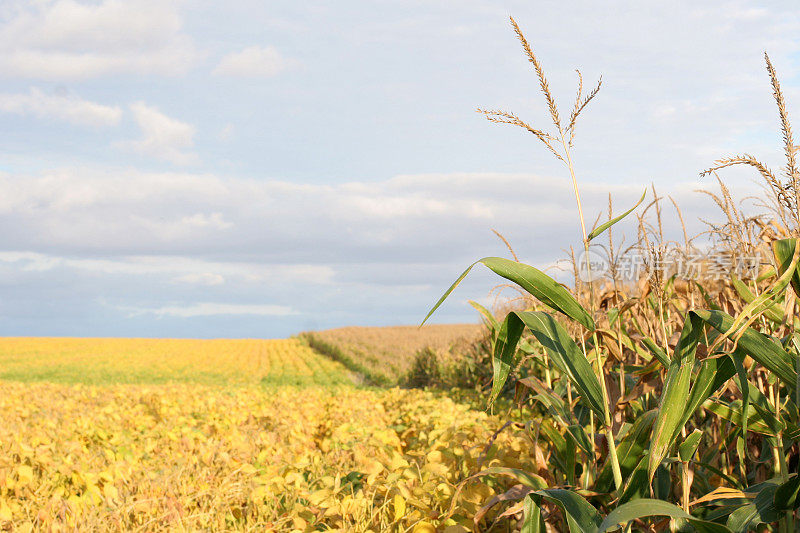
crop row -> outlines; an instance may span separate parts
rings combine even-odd
[[[493,478],[468,484],[455,514],[448,519],[447,512],[458,483],[480,469],[499,465],[532,469],[523,436],[512,433],[513,427],[501,433],[492,446],[485,446],[500,423],[494,418],[434,394],[412,390],[366,390],[345,386],[332,388],[248,387],[224,388],[194,384],[97,386],[0,382],[0,424],[5,429],[0,439],[0,527],[13,525],[18,530],[144,530],[179,529],[312,531],[322,529],[362,530],[426,530],[429,524],[450,531],[464,531],[483,502],[497,490],[504,490],[509,484]]]

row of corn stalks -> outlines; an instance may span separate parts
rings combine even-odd
[[[506,494],[492,499],[475,519],[477,529],[512,521],[524,532],[553,531],[587,532],[624,531],[661,531],[742,532],[754,529],[788,532],[798,530],[800,430],[800,321],[797,316],[797,298],[800,294],[800,181],[791,129],[778,79],[767,56],[766,63],[781,122],[787,165],[777,174],[750,154],[720,159],[705,175],[736,164],[755,168],[765,183],[763,203],[768,215],[748,218],[739,211],[721,180],[721,193],[711,195],[728,219],[710,228],[710,236],[733,257],[765,250],[771,260],[751,279],[730,278],[713,284],[689,280],[653,268],[634,288],[614,276],[615,252],[610,229],[644,202],[615,217],[609,207],[608,220],[587,230],[571,153],[578,116],[598,93],[600,84],[584,94],[582,78],[569,116],[560,114],[541,65],[514,19],[511,24],[537,75],[553,127],[551,131],[535,128],[513,113],[479,109],[490,121],[518,126],[533,134],[565,167],[572,179],[585,252],[602,240],[611,265],[610,281],[581,283],[578,277],[570,290],[540,270],[515,260],[488,256],[468,268],[445,293],[427,317],[435,311],[476,264],[481,263],[521,291],[530,303],[500,319],[476,303],[491,331],[493,380],[488,402],[493,404],[511,377],[515,380],[516,399],[535,406],[539,416],[511,421],[530,434],[533,453],[542,458],[538,472],[495,467],[474,476],[509,476],[516,483]],[[661,198],[655,196],[639,210],[639,246],[653,264],[675,250],[685,253],[693,245],[687,237],[681,246],[663,240]],[[574,268],[591,269],[589,261]]]

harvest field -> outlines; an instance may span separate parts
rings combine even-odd
[[[2,338],[0,342],[0,379],[22,381],[41,381],[90,384],[187,382],[209,384],[270,384],[287,385],[352,383],[350,372],[340,364],[321,356],[295,339],[271,340],[222,340],[79,338]]]
[[[764,54],[769,89],[777,107],[784,164],[777,172],[751,154],[720,157],[699,174],[717,179],[700,192],[715,210],[698,218],[704,228],[691,236],[678,201],[650,186],[620,210],[609,193],[606,210],[586,216],[573,152],[578,123],[602,85],[586,86],[579,70],[569,110],[559,107],[538,57],[514,18],[510,25],[537,79],[546,119],[529,122],[509,110],[477,109],[483,118],[530,133],[563,172],[576,206],[576,232],[564,245],[567,267],[559,274],[521,262],[512,243],[495,229],[510,257],[473,257],[430,302],[420,327],[342,328],[277,340],[215,340],[6,337],[0,341],[0,531],[195,531],[492,533],[788,533],[800,531],[800,164],[781,84],[770,57]],[[393,284],[389,296],[426,290],[413,271],[414,285],[393,279],[399,269],[374,258],[347,274],[368,241],[384,254],[407,212],[417,221],[427,209],[436,213],[437,224],[465,209],[477,221],[494,219],[495,210],[447,196],[420,207],[428,195],[418,178],[398,175],[375,204],[364,196],[315,220],[319,206],[303,209],[303,230],[345,219],[350,236],[363,227],[350,213],[365,203],[389,222],[343,248],[347,261],[322,265],[305,262],[309,256],[339,257],[325,246],[315,247],[282,235],[280,241],[304,249],[301,263],[223,265],[209,260],[228,249],[228,237],[215,236],[206,258],[133,256],[86,260],[27,252],[4,253],[4,268],[37,271],[78,269],[169,276],[159,287],[191,283],[197,295],[248,294],[268,278],[284,291],[284,277],[323,282],[326,307],[300,300],[259,304],[206,301],[119,305],[97,297],[102,312],[126,312],[142,326],[164,319],[165,327],[245,327],[269,315],[280,329],[330,309],[331,294],[346,294],[333,280],[363,292],[369,275]],[[482,324],[427,325],[475,268],[486,268],[498,278],[489,295],[511,295],[491,309],[470,301]],[[139,104],[131,105],[140,126],[177,141],[176,148],[193,149],[194,128]],[[201,234],[232,230],[257,210],[251,207],[239,218],[215,210],[184,216],[159,228],[191,226]],[[762,183],[760,196],[737,200],[719,174],[734,165],[754,171]],[[273,182],[267,206],[284,205],[271,193],[298,189],[310,194],[378,191],[358,184],[285,187]],[[534,233],[560,235],[548,191],[535,193],[545,199]],[[213,71],[236,71],[253,56],[281,58],[274,49],[246,49]],[[325,322],[349,315],[372,321],[377,302],[366,291],[353,300],[370,303],[364,311],[336,310]],[[486,173],[493,197],[520,196],[509,180]],[[161,149],[156,153],[200,164],[194,153]],[[25,199],[25,212],[39,212],[53,200]],[[396,202],[393,195],[411,184],[420,191]],[[447,194],[463,193],[457,176],[448,182]],[[435,250],[427,241],[408,239],[416,250]],[[626,243],[619,229],[631,225],[636,238]],[[673,235],[664,229],[668,208],[674,214]],[[246,203],[258,196],[254,182],[245,189]],[[228,257],[259,256],[249,236],[247,253]],[[223,197],[223,186],[207,188],[208,196]],[[148,136],[129,145],[147,151]],[[235,131],[231,123],[219,135],[220,142]],[[284,257],[285,250],[271,249],[268,257]],[[435,257],[420,266],[444,266]],[[462,30],[441,32],[453,40]],[[72,195],[65,204],[85,205]],[[449,243],[435,252],[451,255]],[[620,136],[621,122],[608,131]]]
[[[381,384],[397,384],[411,368],[415,354],[424,349],[431,349],[446,358],[449,350],[455,345],[477,341],[484,331],[478,324],[449,324],[447,325],[427,325],[421,328],[416,326],[371,327],[348,327],[318,331],[304,332],[300,336],[314,348],[330,357],[343,362],[347,366]]]
[[[524,446],[524,435],[507,432],[497,439],[498,447],[484,449],[499,421],[440,395],[416,390],[373,390],[353,387],[343,367],[313,352],[298,341],[0,338],[0,365],[4,370],[0,395],[0,526],[17,530],[140,530],[179,529],[307,531],[327,530],[405,530],[428,523],[470,525],[472,516],[492,490],[489,485],[477,485],[464,493],[462,507],[448,520],[443,520],[458,481],[480,468],[497,465],[531,467],[518,453]]]

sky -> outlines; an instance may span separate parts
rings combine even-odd
[[[474,110],[479,107],[513,111],[538,128],[550,126],[536,77],[508,23],[514,15],[540,60],[564,115],[571,108],[579,67],[588,88],[602,75],[602,91],[581,115],[573,152],[588,223],[607,205],[609,193],[620,212],[632,205],[648,185],[678,201],[693,232],[704,229],[698,218],[714,219],[720,215],[698,188],[714,188],[714,180],[697,175],[718,157],[748,151],[778,169],[782,164],[779,126],[762,53],[768,51],[781,79],[790,113],[800,106],[800,15],[794,2],[478,1],[318,1],[6,0],[0,3],[0,336],[283,337],[303,330],[355,325],[417,324],[450,283],[475,259],[509,253],[491,229],[505,234],[522,260],[546,269],[565,257],[565,248],[581,245],[570,174],[531,135],[520,129],[489,123]],[[478,321],[468,299],[491,303],[489,290],[500,281],[477,269],[433,318],[439,323]],[[733,169],[722,174],[738,199],[759,192],[751,172]],[[676,228],[672,211],[667,226]]]

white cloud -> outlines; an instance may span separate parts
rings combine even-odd
[[[154,107],[139,102],[129,106],[143,135],[142,139],[120,143],[123,147],[127,147],[139,153],[181,165],[192,164],[200,160],[195,153],[186,150],[193,147],[194,143],[195,127],[189,124],[167,116]]]
[[[182,217],[180,222],[188,226],[203,228],[226,229],[231,228],[233,224],[225,220],[222,213],[218,212],[214,212],[209,214],[202,213],[198,213],[188,216]]]
[[[203,302],[184,306],[166,306],[154,308],[119,308],[130,312],[132,316],[144,314],[153,314],[160,317],[169,316],[186,318],[221,315],[248,315],[271,316],[287,316],[299,314],[289,306],[253,304],[254,305]]]
[[[293,62],[285,58],[272,46],[264,47],[252,46],[223,57],[213,71],[215,75],[238,77],[272,77],[287,69]]]
[[[208,272],[204,272],[200,273],[191,273],[176,277],[174,281],[196,285],[215,286],[225,283],[225,279],[222,275]]]
[[[168,279],[172,282],[213,286],[222,284],[229,280],[233,282],[248,284],[294,283],[301,282],[323,285],[331,284],[334,273],[330,266],[298,263],[282,264],[268,264],[257,262],[215,261],[168,255],[132,256],[124,256],[111,259],[99,258],[63,256],[31,251],[0,251],[0,264],[10,265],[26,272],[51,272],[60,269],[89,274],[108,276],[130,276]]]
[[[579,232],[571,184],[567,176],[551,177],[523,174],[481,173],[402,175],[385,180],[331,185],[259,180],[186,173],[147,173],[126,169],[68,168],[36,175],[0,175],[0,221],[16,230],[0,233],[0,250],[28,250],[66,255],[165,257],[157,268],[151,260],[126,261],[131,271],[147,272],[156,268],[161,272],[181,256],[222,258],[250,263],[294,265],[280,272],[240,267],[234,274],[229,268],[205,263],[170,271],[170,279],[189,274],[213,274],[264,279],[289,275],[301,264],[323,266],[328,264],[393,261],[449,261],[484,253],[498,244],[488,229],[496,228],[509,236],[522,253],[527,247],[535,251],[537,261],[551,261],[563,256],[562,246],[576,239]],[[586,183],[581,188],[588,225],[605,209],[610,191],[618,210],[635,202],[644,187],[631,179],[630,185]],[[714,183],[680,182],[659,193],[675,195],[689,222],[713,207],[707,198],[691,191],[699,187],[712,187]],[[323,271],[304,270],[298,277],[329,279],[331,273]],[[102,263],[110,272],[123,267]]]
[[[122,116],[122,110],[118,107],[104,105],[81,99],[77,97],[55,94],[49,95],[36,88],[31,88],[28,93],[0,93],[0,111],[24,115],[32,115],[40,118],[61,120],[80,125],[101,126],[110,126],[118,124]]]
[[[403,175],[385,180],[330,185],[258,180],[187,173],[144,173],[131,170],[76,168],[30,176],[0,174],[0,222],[12,230],[0,233],[0,278],[8,286],[36,292],[37,308],[18,298],[0,305],[11,317],[22,304],[31,316],[41,317],[43,305],[92,305],[111,300],[99,313],[105,320],[111,307],[135,319],[123,324],[144,324],[137,334],[175,334],[159,330],[152,318],[195,317],[196,321],[186,320],[181,335],[258,335],[261,316],[283,317],[294,331],[336,323],[363,323],[384,312],[377,320],[409,323],[418,320],[460,272],[476,258],[509,253],[489,229],[496,228],[506,236],[526,263],[545,266],[564,256],[564,247],[580,243],[573,193],[568,176],[490,173]],[[587,183],[581,189],[588,224],[605,209],[610,191],[617,213],[636,202],[643,186],[632,181],[627,185]],[[698,183],[680,182],[658,192],[676,197],[692,234],[698,231],[697,215],[720,221],[710,199],[693,192]],[[462,299],[479,297],[498,282],[483,269],[475,271],[437,319],[463,320],[473,316]],[[234,333],[230,322],[222,319],[215,329],[204,329],[202,317],[236,316],[249,325]],[[667,238],[680,238],[680,229],[670,203],[664,204]],[[636,235],[632,220],[615,227],[616,240],[627,227],[629,245]],[[753,191],[736,188],[738,198]],[[170,319],[157,322],[172,329]],[[367,205],[372,198],[380,209]]]
[[[183,73],[196,63],[199,57],[191,39],[182,32],[182,21],[175,2],[154,0],[107,0],[91,4],[68,0],[30,2],[19,6],[12,17],[0,27],[0,75],[45,79],[79,79],[124,72],[171,75]]]

